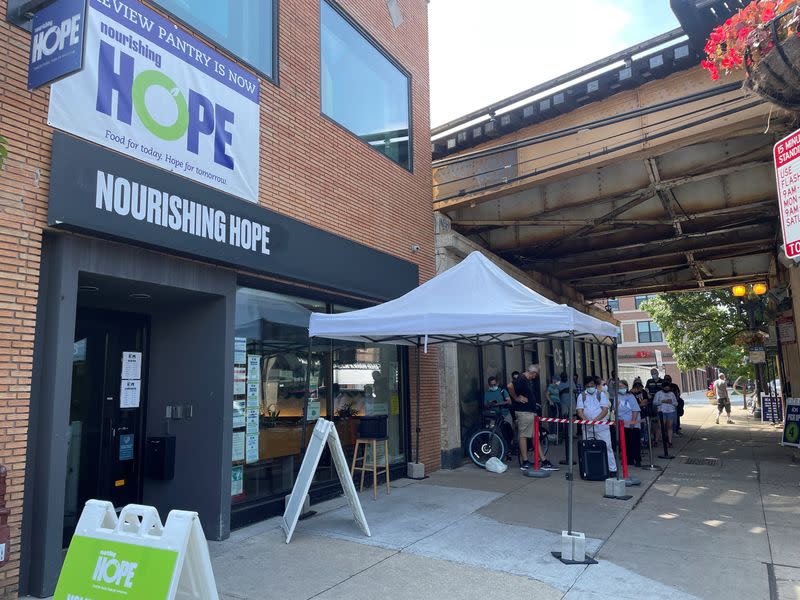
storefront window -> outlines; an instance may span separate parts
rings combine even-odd
[[[237,290],[235,347],[233,352],[234,378],[232,499],[234,503],[289,492],[299,469],[307,372],[310,363],[310,402],[319,402],[319,416],[327,416],[328,405],[324,364],[329,343],[315,340],[310,362],[308,352],[308,325],[310,312],[326,312],[325,303],[245,288]],[[314,422],[306,425],[306,444]]]
[[[304,422],[306,446],[317,416],[331,419],[335,424],[347,458],[351,459],[361,417],[386,415],[391,463],[406,463],[405,454],[399,349],[392,345],[374,345],[314,338],[309,362],[308,322],[311,312],[341,312],[351,309],[313,300],[241,287],[237,292],[234,361],[234,380],[232,502],[236,504],[275,497],[290,492],[300,467]],[[323,483],[337,478],[326,450],[317,469],[314,482]],[[308,396],[307,420],[302,414]],[[306,395],[307,376],[310,389]]]

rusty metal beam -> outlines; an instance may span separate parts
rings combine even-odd
[[[674,263],[651,265],[640,267],[640,263],[648,261],[650,262],[682,256],[683,250],[665,253],[633,258],[599,262],[566,269],[556,266],[549,272],[558,273],[559,277],[571,280],[578,278],[585,278],[589,279],[617,274],[637,272],[647,270],[654,270],[664,267],[676,266],[680,263]],[[774,247],[773,242],[764,242],[763,237],[758,239],[722,244],[696,249],[694,253],[703,255],[701,260],[714,260],[742,256],[753,251],[768,250]],[[615,267],[620,267],[619,271],[615,271]],[[706,253],[713,254],[707,257]],[[716,254],[722,251],[722,255]]]
[[[642,293],[673,292],[680,291],[697,290],[696,281],[672,281],[650,285],[646,285],[599,288],[593,285],[592,289],[580,288],[581,292],[587,300]],[[769,272],[760,271],[734,276],[706,279],[707,287],[714,288],[725,287],[730,284],[741,281],[745,281],[756,278],[769,276]]]
[[[505,250],[492,250],[497,253],[506,255],[513,254],[520,255],[524,263],[552,264],[555,259],[563,259],[567,257],[571,260],[579,261],[589,259],[600,260],[604,252],[610,254],[605,258],[615,258],[622,252],[628,250],[659,249],[684,240],[705,238],[722,235],[737,235],[749,231],[753,232],[753,226],[762,226],[774,232],[775,224],[768,214],[764,216],[759,215],[750,223],[720,229],[684,234],[663,240],[658,240],[597,248],[584,252],[571,252],[567,255],[535,259],[527,259],[523,255],[527,248],[517,248]],[[562,264],[564,260],[558,260],[558,264]]]

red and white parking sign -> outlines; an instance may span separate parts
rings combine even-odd
[[[784,244],[784,250],[788,258],[795,258],[800,261],[800,129],[776,143],[774,147],[774,156],[780,214]]]

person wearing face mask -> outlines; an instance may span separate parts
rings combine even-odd
[[[498,386],[498,381],[496,377],[490,377],[488,380],[488,387],[484,394],[484,408],[489,408],[501,406],[501,413],[503,417],[507,422],[512,423],[509,408],[511,404],[511,399],[507,390]]]
[[[627,464],[641,467],[641,444],[640,415],[641,411],[639,403],[635,395],[629,391],[627,380],[620,380],[618,384],[618,422],[623,426],[625,438],[627,457]]]
[[[520,450],[520,454],[522,461],[521,470],[526,471],[533,465],[529,462],[528,447],[528,439],[539,445],[538,449],[539,455],[542,459],[540,466],[542,470],[559,470],[550,461],[544,458],[543,449],[538,439],[533,440],[535,415],[541,416],[541,401],[538,392],[538,384],[539,366],[533,363],[526,370],[514,383],[514,391],[512,405],[515,410]]]
[[[594,377],[586,377],[584,391],[578,397],[576,407],[579,420],[607,420],[610,408],[610,403],[607,396],[598,390],[596,381]],[[609,425],[586,425],[583,427],[585,439],[596,439],[604,441],[606,446],[610,476],[615,477],[617,468],[611,441]]]
[[[673,442],[673,429],[677,412],[677,406],[678,402],[677,398],[672,390],[672,384],[665,381],[662,384],[662,389],[656,393],[654,403],[664,423],[664,430],[667,440],[668,446],[672,448]]]

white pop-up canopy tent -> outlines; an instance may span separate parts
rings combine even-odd
[[[617,337],[619,329],[615,325],[592,317],[564,304],[557,304],[525,286],[507,274],[476,250],[460,263],[398,298],[373,307],[340,314],[312,313],[309,326],[309,336],[375,343],[390,343],[412,345],[446,342],[464,342],[479,345],[524,340],[574,336],[594,338],[597,342]]]
[[[309,325],[309,338],[320,337],[369,343],[393,343],[427,348],[428,344],[452,342],[482,345],[553,339],[568,339],[567,372],[574,370],[574,339],[579,338],[612,345],[615,349],[619,327],[590,316],[566,305],[553,302],[520,283],[486,258],[482,253],[475,251],[460,263],[400,297],[376,306],[350,312],[335,314],[311,313]],[[416,440],[415,461],[419,463],[420,405],[419,351],[418,350],[416,376]],[[572,532],[572,476],[569,477],[568,528]],[[570,425],[569,462],[572,471],[572,425]]]

